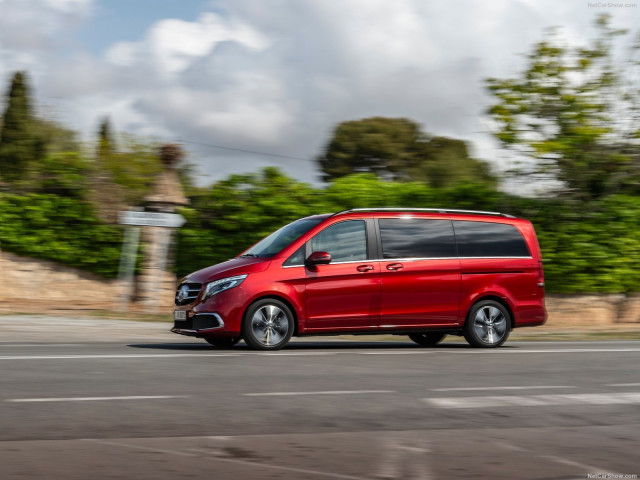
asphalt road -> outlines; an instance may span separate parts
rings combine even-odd
[[[586,479],[590,475],[640,475],[640,342],[514,342],[494,351],[475,350],[460,343],[446,343],[437,348],[423,349],[401,339],[397,342],[358,342],[312,338],[275,353],[251,352],[242,344],[230,350],[217,350],[202,341],[182,338],[163,333],[155,339],[109,342],[42,340],[35,342],[6,337],[0,339],[0,479],[309,479]]]

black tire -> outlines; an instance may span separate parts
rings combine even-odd
[[[421,346],[427,347],[434,346],[440,342],[446,335],[446,333],[438,332],[433,332],[429,333],[415,333],[409,334],[409,338],[416,343]]]
[[[233,337],[231,338],[225,338],[205,337],[205,340],[210,344],[218,348],[230,348],[237,344],[241,339]]]
[[[473,305],[468,314],[464,329],[464,336],[468,343],[474,347],[491,348],[499,347],[506,342],[511,330],[511,316],[505,306],[498,302],[493,300],[483,300]]]
[[[284,347],[289,341],[293,334],[295,325],[293,314],[287,305],[276,299],[269,298],[260,300],[251,305],[245,313],[243,321],[243,337],[246,343],[250,348],[258,350],[278,350]]]

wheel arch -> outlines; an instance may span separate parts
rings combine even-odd
[[[294,325],[294,329],[293,336],[297,336],[298,332],[299,316],[297,311],[293,304],[289,299],[284,296],[273,293],[268,293],[256,297],[247,305],[242,314],[242,318],[243,320],[247,312],[256,302],[268,299],[272,299],[280,301],[286,305],[292,313],[293,317]],[[244,334],[244,321],[241,321],[241,330],[240,335],[243,336]]]
[[[465,325],[469,321],[470,317],[470,313],[474,306],[480,302],[487,300],[491,300],[495,301],[505,307],[505,308],[509,314],[511,320],[510,325],[510,331],[515,328],[515,318],[514,313],[512,308],[507,301],[503,298],[499,296],[491,294],[480,296],[473,301],[468,308],[465,317]]]

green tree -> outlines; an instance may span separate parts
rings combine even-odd
[[[111,123],[109,118],[105,117],[100,124],[98,134],[98,138],[97,155],[98,159],[105,158],[112,154],[116,150],[115,146],[115,142],[113,136]]]
[[[86,197],[91,188],[91,177],[93,170],[91,163],[79,152],[75,151],[48,154],[43,158],[40,165],[39,184],[38,190],[40,193],[51,194],[82,199]]]
[[[176,249],[176,266],[178,275],[183,275],[212,264],[221,262],[233,257],[278,228],[298,218],[328,211],[318,196],[318,191],[308,185],[286,177],[277,168],[269,167],[258,173],[253,174],[233,175],[227,179],[214,184],[209,189],[200,189],[198,196],[191,197],[191,208],[185,208],[180,211],[187,220],[187,224],[178,231],[178,245]]]
[[[32,111],[30,93],[25,72],[15,72],[7,96],[7,104],[0,131],[0,176],[5,180],[12,183],[23,181],[28,183],[35,175],[38,160],[42,157],[44,148],[42,139],[36,134],[36,124]]]
[[[527,58],[528,64],[520,76],[509,79],[487,79],[488,90],[498,101],[488,110],[496,125],[494,134],[504,147],[513,151],[516,158],[527,159],[516,169],[516,173],[558,180],[567,193],[584,198],[595,198],[623,189],[640,192],[640,153],[638,121],[638,84],[629,83],[623,71],[632,64],[617,64],[612,53],[616,38],[627,32],[611,28],[608,15],[597,17],[598,36],[588,47],[573,48],[563,45],[553,30],[546,40],[537,43]]]
[[[412,120],[400,118],[373,117],[359,120],[344,122],[337,126],[323,154],[317,160],[323,173],[323,178],[327,181],[358,172],[371,172],[384,179],[406,181],[421,181],[433,186],[447,186],[462,181],[475,181],[494,184],[496,180],[491,176],[488,166],[484,163],[469,157],[465,142],[460,140],[441,137],[433,137],[421,131],[420,126]]]
[[[130,135],[121,135],[117,146],[109,119],[105,118],[100,122],[95,149],[96,154],[92,173],[91,202],[97,206],[98,215],[104,220],[112,223],[117,221],[118,212],[130,206],[142,204],[145,197],[149,194],[158,174],[162,171],[162,163],[159,154],[159,147],[156,143],[137,138]]]

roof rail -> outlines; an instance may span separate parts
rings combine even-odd
[[[480,215],[489,215],[506,217],[511,218],[515,218],[514,216],[507,214],[498,212],[454,209],[440,208],[412,208],[390,207],[385,207],[381,208],[361,208],[349,209],[338,212],[333,215],[334,216],[341,214],[352,212],[422,212],[445,213],[469,214]]]

